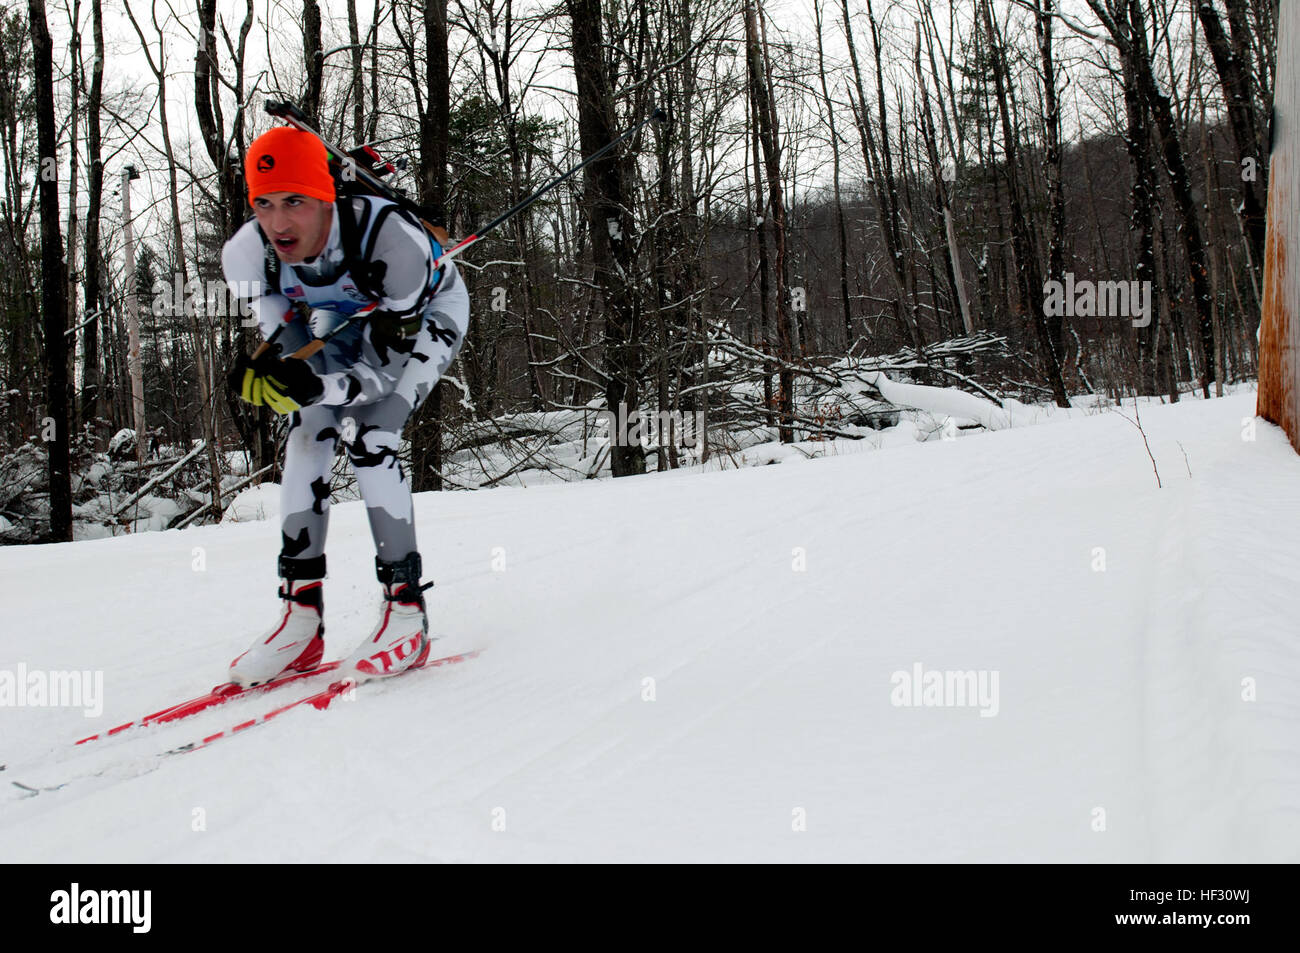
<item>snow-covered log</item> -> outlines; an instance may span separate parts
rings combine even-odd
[[[996,404],[954,388],[945,388],[896,382],[889,379],[882,371],[862,373],[862,379],[876,388],[887,401],[897,405],[926,411],[937,416],[959,417],[974,420],[989,430],[998,430],[1010,427],[1010,419],[1005,411]]]

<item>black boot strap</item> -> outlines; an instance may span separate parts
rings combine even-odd
[[[323,554],[315,557],[307,558],[296,558],[288,557],[282,554],[278,560],[278,574],[281,579],[293,581],[323,579],[326,575],[326,558]]]
[[[399,585],[403,583],[418,586],[422,571],[421,558],[419,552],[412,552],[402,559],[390,561],[376,557],[375,561],[377,578],[380,583],[386,585]]]
[[[434,586],[434,583],[431,581],[422,585],[414,584],[407,584],[399,585],[390,589],[386,587],[384,595],[385,599],[392,602],[403,602],[405,597],[398,594],[408,588],[415,590],[418,603],[423,607],[424,603],[423,592]]]
[[[305,607],[315,608],[319,611],[323,611],[322,586],[317,585],[306,588],[290,594],[287,585],[281,585],[278,591],[279,597],[284,600]],[[287,583],[294,580],[286,580]]]

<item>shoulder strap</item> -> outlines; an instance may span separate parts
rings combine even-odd
[[[443,249],[439,242],[417,218],[413,213],[397,204],[393,203],[383,206],[376,214],[375,221],[369,235],[365,252],[365,259],[368,263],[372,258],[379,231],[386,217],[391,214],[398,214],[414,227],[430,241],[433,256],[435,260],[442,255]],[[435,293],[441,284],[443,272],[440,268],[437,273],[437,279],[430,294]]]
[[[382,269],[376,269],[370,258],[374,244],[374,233],[380,226],[389,206],[382,207],[376,214],[367,247],[363,253],[361,246],[361,239],[371,218],[372,206],[368,198],[362,197],[363,210],[361,220],[357,221],[352,195],[341,195],[336,204],[339,216],[340,238],[344,253],[344,268],[351,276],[359,291],[372,300],[380,300],[384,295],[382,280]]]
[[[348,194],[340,194],[336,201],[335,206],[339,216],[340,232],[340,239],[345,255],[345,261],[350,262],[360,257],[360,239],[370,215],[370,203],[362,199],[363,210],[361,221],[357,220],[353,196]]]

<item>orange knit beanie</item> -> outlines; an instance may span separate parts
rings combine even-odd
[[[260,136],[249,146],[245,162],[245,175],[250,206],[259,195],[282,191],[296,193],[331,202],[336,198],[333,178],[329,170],[327,149],[317,136],[289,125],[272,129]]]

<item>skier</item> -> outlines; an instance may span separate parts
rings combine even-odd
[[[453,263],[432,267],[443,250],[411,214],[384,197],[338,195],[323,141],[309,132],[289,126],[272,129],[250,144],[245,165],[248,198],[255,214],[222,249],[225,280],[232,289],[259,289],[247,298],[267,346],[251,359],[242,355],[228,379],[242,400],[290,416],[281,488],[280,619],[230,664],[230,680],[248,688],[287,672],[313,669],[323,657],[323,583],[332,462],[339,442],[346,448],[365,505],[376,550],[376,569],[384,600],[376,629],[339,668],[344,676],[358,677],[392,676],[427,658],[429,639],[421,561],[416,542],[410,484],[397,458],[401,431],[458,353],[469,325],[469,296]],[[306,361],[287,356],[365,311]]]

